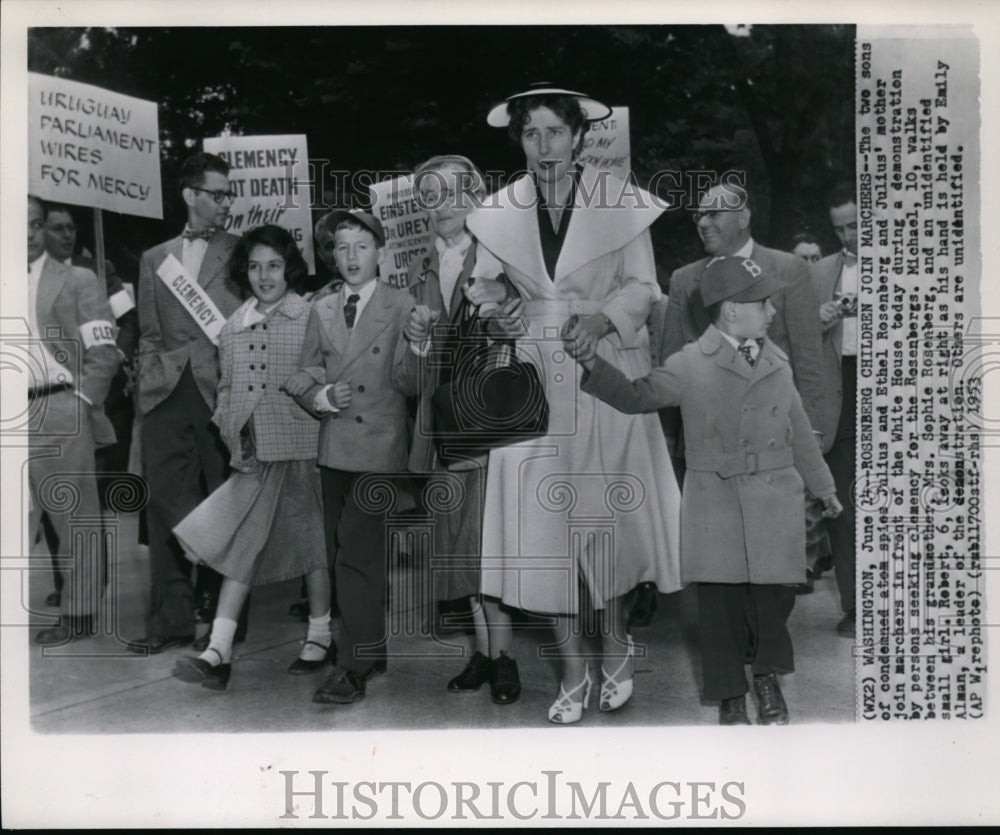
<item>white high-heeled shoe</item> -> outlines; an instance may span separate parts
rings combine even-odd
[[[627,653],[614,673],[609,675],[602,664],[601,670],[602,674],[600,709],[603,712],[613,711],[623,706],[631,697],[633,693],[633,683],[634,669],[630,670],[629,678],[623,681],[618,680],[627,666],[631,664],[634,657],[634,645],[631,635],[627,635]]]
[[[562,682],[560,682],[559,696],[549,709],[548,716],[549,721],[558,724],[571,724],[581,721],[583,711],[588,705],[592,682],[589,672],[589,667],[586,667],[584,679],[570,691],[566,691]],[[573,698],[583,690],[582,701],[577,701]]]

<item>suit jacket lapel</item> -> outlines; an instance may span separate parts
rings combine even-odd
[[[833,262],[832,267],[823,277],[822,299],[832,300],[839,286],[844,263],[843,251],[841,251]],[[831,340],[838,358],[841,359],[843,343],[843,319],[839,319],[824,335]]]
[[[46,257],[42,272],[39,280],[36,299],[36,309],[37,325],[42,332],[38,335],[44,338],[44,328],[43,321],[50,319],[50,314],[57,297],[69,279],[69,272],[65,265],[58,262],[50,255]],[[71,335],[64,334],[65,338]]]
[[[376,278],[376,286],[372,296],[358,316],[354,326],[350,331],[346,347],[341,360],[341,367],[345,366],[367,349],[367,348],[392,320],[393,307],[391,298],[386,291],[386,285]],[[342,309],[337,312],[346,331],[346,322]]]
[[[220,229],[216,231],[209,243],[196,280],[203,288],[207,288],[222,272],[221,268],[227,259],[229,254],[228,249],[224,246],[225,235]]]
[[[451,320],[454,322],[465,298],[462,289],[467,282],[472,273],[476,260],[475,253],[476,247],[474,241],[466,254],[464,260],[462,270],[453,289],[449,306]]]

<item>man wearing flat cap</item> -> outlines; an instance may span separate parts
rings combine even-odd
[[[750,661],[760,724],[786,724],[789,716],[776,676],[794,671],[792,643],[785,623],[796,600],[793,585],[805,581],[805,528],[802,510],[804,485],[823,500],[825,515],[840,513],[833,480],[816,443],[785,354],[766,335],[776,312],[769,298],[785,286],[779,277],[748,257],[719,257],[705,267],[699,286],[711,322],[703,334],[644,378],[631,381],[594,355],[567,342],[566,347],[588,370],[580,387],[628,414],[679,405],[686,430],[687,473],[681,501],[681,575],[684,582],[698,584],[699,626],[705,699],[720,702],[719,724],[749,724],[744,695],[749,689],[744,666]]]

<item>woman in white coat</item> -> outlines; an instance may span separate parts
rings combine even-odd
[[[650,366],[646,322],[652,304],[660,297],[648,227],[664,209],[655,197],[631,184],[576,163],[589,122],[610,116],[610,109],[581,93],[539,87],[509,98],[490,112],[489,124],[507,127],[511,138],[524,150],[528,172],[491,197],[466,220],[479,245],[476,274],[489,278],[503,272],[521,296],[501,309],[509,335],[517,336],[518,354],[541,368],[550,410],[548,435],[490,452],[483,530],[483,592],[511,605],[557,616],[557,651],[563,666],[559,695],[548,712],[551,722],[566,724],[580,720],[593,681],[581,638],[580,615],[592,608],[599,614],[601,630],[601,710],[615,710],[631,697],[634,648],[626,627],[623,597],[641,582],[654,581],[662,593],[679,589],[679,492],[657,415],[625,415],[579,390],[578,367],[564,354],[559,336],[565,326],[575,339],[596,343],[598,354],[633,378],[647,374]]]

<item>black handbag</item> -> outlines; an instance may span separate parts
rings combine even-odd
[[[453,363],[442,370],[440,383],[432,395],[433,421],[433,436],[441,462],[448,465],[476,457],[496,448],[543,436],[548,432],[549,408],[542,380],[534,364],[517,359],[513,340],[491,341],[486,337],[486,320],[478,316],[471,305],[463,302],[464,309],[457,318],[458,324],[445,353],[453,357]]]

